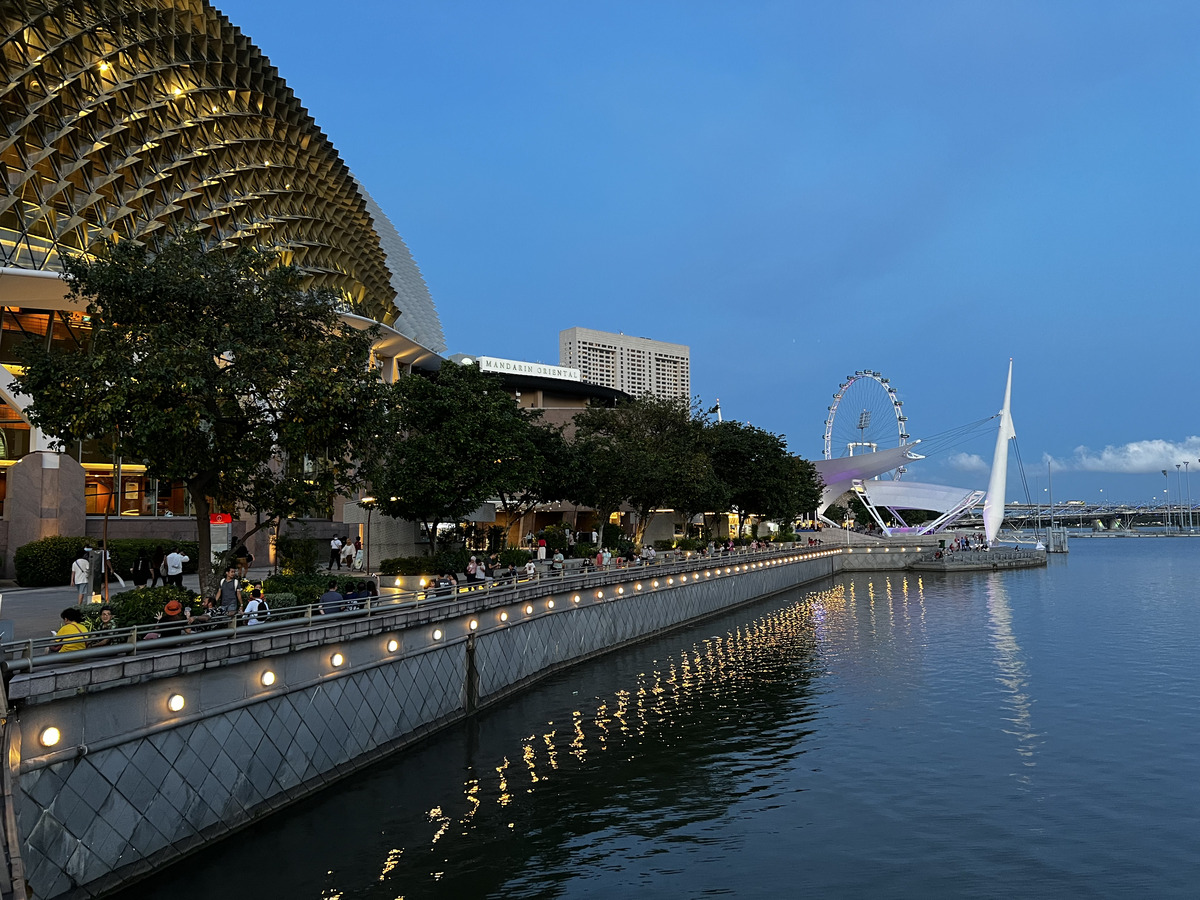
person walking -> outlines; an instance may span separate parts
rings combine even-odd
[[[90,564],[89,555],[86,550],[80,550],[72,564],[71,571],[72,583],[77,589],[77,605],[83,605],[85,598],[90,594]]]
[[[150,562],[145,550],[143,549],[138,551],[138,555],[134,564],[132,576],[135,587],[140,588],[144,588],[151,577],[151,569]]]
[[[151,573],[152,579],[150,587],[156,587],[161,577],[166,585],[165,553],[162,545],[156,546],[151,559]]]
[[[330,542],[329,570],[332,571],[335,567],[340,570],[341,568],[341,556],[342,542],[339,537],[335,535]]]
[[[177,586],[182,587],[183,573],[183,568],[184,564],[190,561],[189,557],[181,553],[176,547],[165,557],[166,573],[165,583]]]
[[[340,549],[340,568],[344,567],[348,570],[352,568],[355,554],[355,549],[353,544],[351,543],[348,534],[342,538],[342,545]]]

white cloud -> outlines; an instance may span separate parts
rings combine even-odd
[[[981,457],[977,454],[961,452],[952,455],[948,457],[947,462],[949,466],[957,470],[965,472],[986,472],[990,471],[990,465]]]
[[[1073,457],[1052,461],[1056,468],[1093,472],[1136,474],[1156,473],[1164,469],[1170,470],[1186,460],[1200,465],[1200,436],[1191,436],[1180,442],[1157,440],[1136,441],[1116,446],[1109,445],[1098,453],[1085,446],[1076,447]]]

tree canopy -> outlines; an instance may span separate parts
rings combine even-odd
[[[428,530],[433,551],[438,550],[438,525],[462,519],[489,498],[526,489],[537,480],[539,451],[530,430],[532,414],[520,409],[497,377],[481,371],[475,366],[445,363],[437,373],[400,378],[390,389],[384,431],[387,436],[369,465],[371,486],[378,498],[378,508],[388,516],[424,523]]]
[[[64,259],[64,273],[72,298],[86,304],[91,339],[76,352],[29,343],[22,349],[23,373],[16,377],[16,390],[33,398],[27,412],[34,425],[65,443],[96,438],[126,459],[144,463],[150,477],[182,481],[190,492],[199,531],[201,585],[208,584],[211,558],[209,512],[244,510],[267,519],[311,514],[327,508],[334,494],[350,492],[362,479],[357,461],[379,430],[377,398],[383,386],[369,360],[373,333],[346,326],[338,315],[339,298],[328,291],[304,289],[302,273],[264,250],[212,248],[194,233],[152,249],[132,242],[105,245],[93,256]]]

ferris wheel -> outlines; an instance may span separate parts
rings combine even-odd
[[[824,458],[829,459],[862,454],[897,447],[908,441],[907,418],[903,411],[903,405],[889,379],[872,370],[859,370],[845,379],[833,396],[833,403],[829,406],[824,435]],[[906,469],[900,466],[890,474],[893,479],[899,479]]]

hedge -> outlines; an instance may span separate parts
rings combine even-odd
[[[333,580],[337,582],[339,592],[345,593],[350,590],[356,590],[359,582],[372,580],[364,576],[284,574],[271,576],[264,580],[262,590],[270,608],[276,608],[270,599],[274,596],[287,594],[294,596],[294,602],[284,602],[284,607],[306,605],[315,602],[328,588],[329,581]]]
[[[23,545],[16,550],[14,557],[17,583],[26,587],[58,586],[71,583],[71,565],[80,551],[89,546],[95,549],[100,547],[100,540],[89,537],[51,536]],[[145,550],[148,558],[152,559],[155,549],[161,547],[166,552],[177,549],[190,558],[184,566],[184,573],[193,574],[197,571],[199,553],[198,542],[151,539],[111,539],[108,544],[114,570],[128,581],[132,576],[132,570],[139,550]]]

